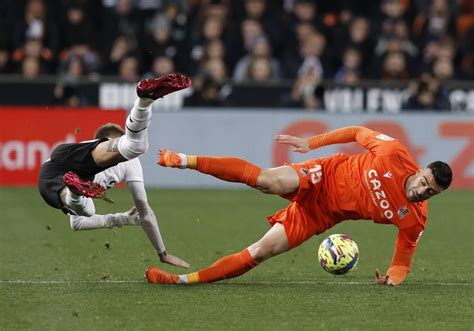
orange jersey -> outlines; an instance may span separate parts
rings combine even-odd
[[[292,165],[300,177],[300,186],[299,191],[286,197],[294,202],[286,209],[285,217],[297,210],[298,218],[305,218],[298,223],[307,224],[309,219],[319,225],[311,225],[305,236],[295,231],[295,243],[290,240],[290,246],[296,246],[309,237],[310,233],[317,234],[344,220],[371,219],[376,223],[395,224],[399,229],[395,252],[388,273],[395,283],[401,283],[410,269],[412,257],[419,237],[425,227],[428,207],[427,201],[416,203],[409,202],[406,196],[405,185],[408,177],[416,173],[419,168],[402,144],[397,140],[372,130],[360,127],[351,127],[334,131],[324,135],[314,137],[309,140],[311,148],[318,148],[329,144],[356,141],[369,151],[365,153],[356,155],[338,154],[330,157],[312,160]],[[269,219],[279,222],[283,216],[281,211]]]

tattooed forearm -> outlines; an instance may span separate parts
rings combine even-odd
[[[107,148],[107,152],[118,152],[118,145],[119,139],[111,139],[108,143]]]

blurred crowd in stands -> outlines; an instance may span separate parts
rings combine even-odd
[[[319,86],[322,80],[331,80],[341,84],[356,85],[362,80],[373,79],[383,82],[410,81],[411,96],[405,107],[412,109],[443,109],[447,102],[443,84],[449,80],[474,80],[474,0],[201,0],[1,0],[0,5],[0,74],[19,74],[25,79],[34,79],[43,74],[56,75],[59,82],[54,92],[59,102],[71,94],[74,83],[85,78],[94,80],[104,76],[114,76],[126,82],[135,82],[144,77],[157,77],[176,70],[193,75],[195,92],[187,102],[191,105],[220,106],[227,81],[261,84],[273,84],[283,81],[291,81],[293,87],[282,105],[317,109],[321,100]]]

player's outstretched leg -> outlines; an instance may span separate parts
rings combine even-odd
[[[191,86],[191,80],[187,75],[176,73],[172,73],[163,77],[155,79],[145,79],[140,81],[137,85],[136,91],[139,98],[135,102],[130,114],[127,118],[125,127],[126,131],[125,135],[121,137],[118,143],[118,150],[123,157],[127,159],[132,159],[146,152],[148,148],[147,135],[147,128],[150,122],[152,113],[151,109],[151,105],[155,100],[173,92],[181,90]]]
[[[151,267],[147,269],[145,276],[148,282],[156,284],[184,284],[207,283],[213,282],[229,278],[237,277],[249,271],[258,264],[252,257],[247,249],[245,249],[239,253],[226,256],[215,262],[211,267],[199,271],[184,275],[179,275],[168,273],[156,267]]]
[[[226,256],[217,261],[208,268],[188,274],[180,275],[172,274],[164,271],[156,267],[151,267],[147,269],[145,276],[148,282],[156,284],[185,284],[210,283],[240,276],[246,273],[263,261],[269,258],[289,250],[289,246],[287,236],[283,225],[277,222],[260,240],[238,253]]]
[[[243,183],[251,187],[256,187],[257,180],[261,172],[261,168],[247,161],[241,159],[228,157],[213,157],[189,155],[172,152],[166,149],[161,149],[159,157],[158,164],[165,167],[186,168],[197,170],[202,173],[211,175],[218,178],[226,181]]]

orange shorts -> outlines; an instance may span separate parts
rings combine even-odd
[[[286,208],[275,213],[267,218],[271,225],[278,223],[283,223],[289,244],[289,248],[293,248],[299,245],[314,235],[322,233],[336,224],[324,211],[325,202],[324,198],[324,188],[325,184],[324,179],[324,164],[323,159],[316,159],[290,165],[297,173],[299,177],[299,187],[297,191],[282,197],[291,201],[290,205]]]

